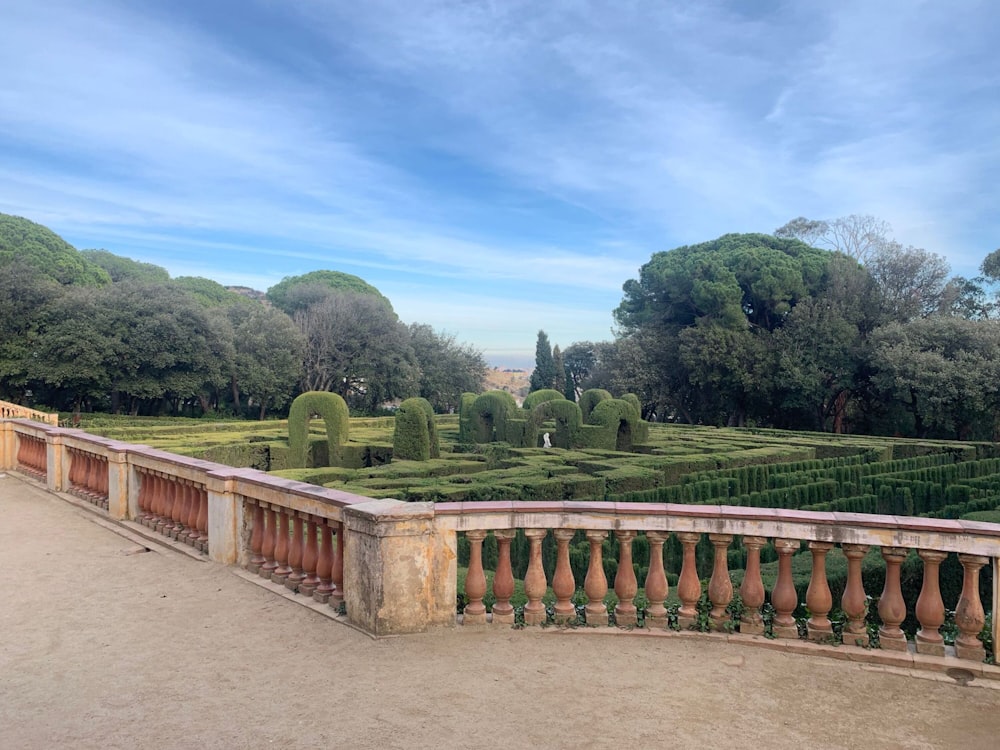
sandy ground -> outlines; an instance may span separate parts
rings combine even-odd
[[[447,630],[425,635],[376,641],[237,577],[231,570],[156,547],[151,552],[93,522],[93,516],[9,473],[0,484],[0,748],[455,748],[475,746],[556,748],[693,747],[996,748],[1000,743],[1000,690],[903,676],[853,664],[691,639],[590,635],[534,630]]]

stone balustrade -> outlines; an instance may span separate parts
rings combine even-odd
[[[845,555],[848,568],[846,586],[839,605],[844,614],[842,642],[848,646],[869,647],[866,623],[868,595],[878,595],[879,645],[884,650],[908,651],[908,642],[900,626],[907,615],[900,582],[900,567],[910,549],[916,550],[924,565],[922,590],[913,613],[920,625],[914,645],[917,653],[944,657],[946,648],[939,630],[946,617],[939,584],[939,566],[949,552],[957,552],[965,578],[955,613],[955,656],[981,662],[986,654],[978,637],[986,622],[984,605],[979,594],[979,575],[983,566],[992,562],[994,569],[993,607],[997,600],[997,559],[1000,555],[1000,526],[969,521],[739,507],[633,503],[565,502],[539,503],[495,502],[487,503],[439,503],[435,508],[437,523],[465,533],[470,549],[463,623],[514,623],[511,540],[520,528],[530,544],[524,583],[523,624],[578,622],[592,626],[608,625],[609,615],[605,602],[610,586],[618,599],[613,611],[617,626],[635,626],[639,620],[635,602],[638,586],[632,562],[632,544],[638,533],[646,536],[651,560],[643,586],[646,601],[645,627],[665,629],[668,625],[666,601],[669,589],[663,565],[663,545],[673,533],[684,550],[676,588],[676,626],[682,630],[695,626],[703,588],[696,569],[695,547],[705,534],[713,548],[713,570],[707,586],[707,629],[733,628],[751,635],[763,635],[765,592],[760,565],[760,551],[770,538],[778,555],[777,577],[769,598],[774,611],[769,634],[778,639],[798,639],[801,635],[793,613],[803,603],[810,615],[805,625],[806,639],[826,643],[838,642],[829,615],[834,605],[826,574],[826,555],[838,544]],[[739,592],[743,611],[735,625],[726,611],[734,595],[726,554],[738,536],[747,552],[746,570]],[[879,547],[885,564],[885,583],[882,591],[864,591],[860,562],[871,547]],[[813,567],[804,602],[800,602],[793,582],[792,557],[806,543]],[[491,592],[495,601],[490,618],[483,602],[488,590],[481,549],[488,533],[495,535],[498,557]],[[581,532],[589,544],[589,563],[584,581],[573,580],[568,543]],[[603,541],[611,535],[618,543],[617,575],[611,583],[604,578]],[[549,582],[542,567],[542,541],[551,529],[556,549],[555,570]],[[573,599],[581,587],[587,600],[579,612]],[[550,586],[555,602],[550,613],[542,601]]]
[[[67,447],[66,451],[70,461],[67,491],[105,510],[108,509],[109,478],[108,463],[107,457],[93,452],[73,447]]]
[[[4,401],[0,401],[0,419],[26,419],[40,422],[54,426],[58,425],[58,413],[51,413],[43,412],[9,402]]]
[[[766,593],[774,610],[767,609],[768,633],[779,644],[801,638],[794,614],[800,603],[808,609],[805,637],[824,643],[835,641],[830,615],[836,604],[845,616],[841,636],[846,649],[868,645],[865,619],[869,596],[878,596],[879,644],[884,651],[905,651],[966,665],[984,658],[978,635],[985,625],[985,610],[998,602],[1000,525],[951,520],[738,507],[633,503],[568,502],[412,503],[368,498],[281,478],[251,469],[235,468],[22,419],[0,421],[0,470],[14,470],[57,491],[84,497],[112,520],[143,525],[201,551],[212,562],[238,566],[342,612],[353,625],[378,636],[456,625],[458,536],[462,533],[470,543],[463,623],[514,624],[511,546],[517,530],[523,530],[528,546],[523,621],[527,626],[553,622],[604,626],[612,619],[604,602],[610,590],[617,596],[612,621],[620,627],[734,629],[747,636],[764,633]],[[945,620],[938,570],[948,553],[958,553],[964,583],[954,618],[958,631],[952,656],[939,631]],[[901,594],[900,569],[908,550],[916,550],[923,564],[923,590],[910,614]],[[728,610],[735,593],[728,568],[728,552],[737,540],[746,551],[746,569],[738,590],[743,608],[735,624]],[[834,603],[826,573],[827,556],[838,545],[847,560],[847,581],[841,601]],[[875,546],[885,563],[885,583],[882,591],[864,591],[860,561]],[[792,557],[805,547],[811,561],[811,579],[802,603],[792,582]],[[661,549],[673,536],[683,549],[674,592],[669,585]],[[711,544],[713,565],[704,601],[694,550],[703,537]],[[759,552],[772,539],[778,558],[776,583],[765,592]],[[652,553],[643,581],[636,580],[631,549],[640,534]],[[482,561],[482,546],[490,534],[496,539],[498,558],[490,592]],[[583,581],[575,578],[568,555],[573,540],[590,552]],[[617,572],[611,581],[604,578],[604,540],[616,540]],[[980,601],[979,575],[987,563],[993,569],[993,601]],[[556,565],[548,577],[542,562],[543,539],[552,531]],[[908,613],[920,624],[911,648],[900,627]],[[551,610],[545,602],[550,587],[554,600]],[[858,648],[859,661],[871,653]]]

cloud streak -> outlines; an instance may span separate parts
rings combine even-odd
[[[548,328],[563,305],[572,312],[560,343],[604,337],[622,285],[653,252],[735,231],[769,231],[793,217],[873,213],[891,222],[899,239],[945,255],[966,275],[1000,242],[994,175],[1000,165],[1000,72],[991,49],[1000,21],[991,4],[963,0],[950,4],[795,3],[608,4],[584,1],[459,3],[443,0],[349,4],[319,0],[221,5],[182,1],[154,10],[112,0],[81,5],[56,0],[45,4],[17,3],[5,12],[6,41],[0,55],[0,209],[47,223],[79,246],[100,246],[181,272],[265,287],[285,276],[327,266],[345,270],[414,300],[396,307],[419,315],[422,294],[428,322],[487,349],[507,332],[530,351],[537,328]],[[487,305],[456,303],[467,289],[486,290]],[[535,317],[500,313],[504,300],[508,309],[536,309]]]

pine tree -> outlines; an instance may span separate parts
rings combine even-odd
[[[530,379],[530,391],[552,388],[555,380],[555,368],[552,351],[547,334],[543,330],[539,330],[536,347],[535,367]]]

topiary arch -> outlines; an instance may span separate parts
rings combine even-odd
[[[329,459],[329,465],[337,465],[340,460],[340,446],[347,441],[349,426],[349,410],[343,398],[337,394],[321,391],[311,391],[299,395],[293,402],[290,408],[288,421],[289,437],[289,468],[306,468],[308,460],[309,442],[309,422],[314,414],[323,418],[326,427]]]

